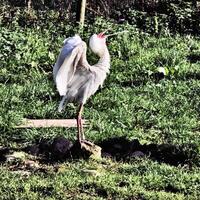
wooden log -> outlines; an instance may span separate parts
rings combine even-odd
[[[32,128],[32,127],[36,128],[40,128],[57,127],[77,127],[77,123],[75,119],[24,119],[21,125],[15,127],[18,128]],[[87,120],[82,120],[83,126],[86,126],[87,124]]]

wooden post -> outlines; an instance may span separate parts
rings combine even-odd
[[[79,20],[80,26],[82,29],[84,25],[85,16],[86,2],[86,0],[79,0],[77,6],[77,11],[76,18],[78,22]]]
[[[86,1],[87,0],[82,0],[81,6],[80,19],[80,24],[83,29],[85,17]]]
[[[28,0],[28,7],[27,5],[28,9],[28,13],[29,12],[31,11],[32,4],[32,0]]]

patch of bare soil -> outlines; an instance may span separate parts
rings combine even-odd
[[[27,170],[42,171],[50,170],[45,167],[46,164],[52,164],[55,166],[57,162],[63,162],[67,160],[79,159],[81,158],[86,159],[90,157],[92,153],[86,149],[82,148],[78,142],[74,143],[66,138],[62,137],[58,137],[53,140],[43,140],[34,144],[33,144],[21,149],[11,149],[4,147],[0,147],[0,163],[9,163],[10,169],[15,171],[19,169],[22,172],[27,173],[26,169]],[[197,149],[194,145],[177,146],[168,144],[141,144],[138,139],[129,140],[124,137],[115,137],[100,142],[95,146],[101,149],[101,157],[108,157],[115,160],[125,162],[129,162],[134,159],[140,157],[147,157],[151,159],[159,162],[163,162],[174,166],[187,164],[187,165],[191,166],[194,164],[198,165],[199,161],[199,157]],[[55,172],[56,167],[52,168]]]

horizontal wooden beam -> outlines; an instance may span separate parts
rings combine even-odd
[[[57,127],[77,127],[77,124],[75,119],[24,119],[21,125],[15,127],[18,128],[32,128],[32,127],[36,128],[40,128]],[[87,124],[87,120],[82,120],[83,126],[86,126]]]

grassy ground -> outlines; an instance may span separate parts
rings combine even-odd
[[[85,104],[84,118],[90,120],[90,125],[85,131],[88,139],[97,143],[109,138],[124,136],[128,139],[137,139],[142,144],[151,144],[163,146],[172,144],[187,156],[187,160],[173,165],[161,160],[153,159],[148,155],[141,158],[132,158],[126,161],[105,158],[98,161],[93,160],[75,159],[58,163],[38,164],[42,167],[29,170],[16,170],[17,166],[6,162],[1,162],[0,171],[0,199],[146,199],[199,199],[200,192],[200,174],[199,169],[200,131],[200,67],[200,39],[189,36],[162,36],[158,37],[150,36],[128,27],[130,31],[129,35],[120,36],[110,39],[108,46],[111,56],[111,71],[103,87]],[[57,56],[63,40],[73,28],[69,26],[57,33],[53,29],[44,29],[38,25],[36,29],[4,26],[0,27],[0,46],[1,50],[0,59],[0,100],[1,104],[0,113],[0,126],[1,130],[0,145],[4,147],[20,148],[44,139],[52,139],[58,136],[63,136],[75,140],[76,130],[59,128],[43,129],[18,129],[12,128],[24,118],[75,118],[76,106],[69,104],[65,112],[61,114],[57,112],[59,97],[52,80],[52,66]],[[93,31],[101,30],[103,25],[97,24],[95,28],[88,27],[82,36],[86,40]],[[164,67],[167,75],[163,78],[157,71],[158,67]],[[94,63],[97,59],[89,52],[89,62]],[[117,26],[113,25],[114,30],[128,28],[124,25]]]

